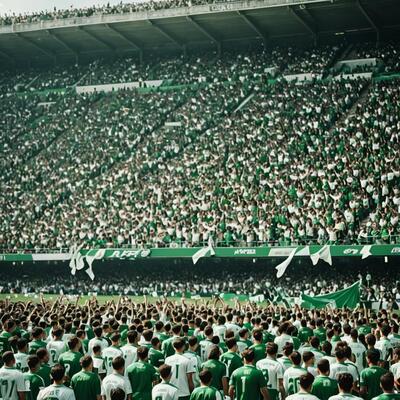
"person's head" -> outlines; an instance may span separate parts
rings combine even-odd
[[[45,364],[49,362],[50,356],[48,350],[45,348],[41,348],[37,350],[36,354],[38,357],[40,361],[40,362]]]
[[[167,382],[171,379],[172,373],[172,369],[170,365],[164,364],[159,367],[159,373],[163,381]]]
[[[204,330],[204,334],[207,338],[211,339],[213,335],[213,329],[210,325],[206,326]]]
[[[390,372],[387,373],[381,376],[380,381],[380,385],[382,389],[385,393],[389,393],[393,392],[394,388],[394,377],[392,373]]]
[[[70,350],[74,352],[78,352],[80,350],[81,346],[81,341],[75,336],[68,340],[68,346]]]
[[[369,349],[367,352],[366,356],[368,364],[371,365],[377,365],[380,359],[380,354],[379,350],[375,349]]]
[[[118,388],[112,388],[110,392],[110,399],[113,400],[124,400],[126,399],[126,395],[124,390],[122,388],[116,387]]]
[[[383,337],[387,337],[391,332],[391,328],[388,324],[384,324],[384,326],[383,324],[380,330]]]
[[[311,345],[314,349],[318,349],[320,345],[320,341],[318,337],[314,336],[309,339],[310,346]]]
[[[245,364],[253,364],[255,356],[254,350],[252,349],[247,349],[242,352],[242,357],[244,361]]]
[[[62,328],[57,328],[52,331],[52,336],[54,340],[62,340],[62,335],[63,337],[64,332]]]
[[[176,339],[175,341],[174,339],[173,346],[174,348],[176,353],[182,353],[184,351],[185,347],[185,341],[182,339]]]
[[[350,393],[352,389],[353,385],[353,378],[351,374],[349,373],[340,373],[337,378],[340,392],[345,393]]]
[[[196,351],[198,347],[198,341],[197,337],[193,336],[190,336],[188,340],[189,349],[192,351]]]
[[[114,358],[112,362],[113,369],[117,372],[122,375],[124,373],[125,361],[123,357],[122,356],[118,356]]]
[[[94,345],[92,351],[94,356],[100,356],[101,354],[101,346],[99,345]]]
[[[376,342],[376,337],[372,334],[370,333],[366,335],[365,340],[369,348],[373,348],[375,346]]]
[[[97,327],[93,330],[95,337],[100,338],[102,336],[103,332],[103,331],[102,327],[99,326]]]
[[[342,362],[346,358],[345,351],[343,347],[338,347],[337,345],[335,352],[335,356],[337,360],[337,361]]]
[[[199,373],[199,378],[202,386],[209,386],[212,380],[212,373],[207,369],[205,369]]]
[[[142,335],[146,342],[151,342],[151,340],[153,336],[153,331],[149,329],[143,331]]]
[[[263,340],[263,334],[262,330],[261,330],[258,329],[253,331],[253,338],[256,343],[261,343]]]
[[[51,369],[51,376],[56,384],[58,384],[62,383],[65,375],[65,370],[64,366],[60,364],[55,364]]]
[[[208,358],[210,360],[219,360],[220,354],[220,350],[218,346],[212,346],[209,351]]]
[[[29,369],[32,373],[36,373],[40,368],[41,364],[39,358],[35,355],[29,355],[27,359],[27,364],[29,368]]]
[[[330,364],[328,360],[326,359],[320,359],[317,364],[317,369],[319,374],[321,375],[328,376],[330,372]]]
[[[308,392],[310,392],[314,381],[314,376],[310,373],[306,373],[308,374],[301,375],[299,379],[299,383],[302,390]]]
[[[148,347],[144,346],[140,346],[137,350],[137,356],[140,361],[147,361],[148,357],[149,351]]]
[[[84,355],[80,360],[80,364],[83,370],[91,371],[93,368],[93,360],[91,356],[89,355]]]
[[[278,352],[278,346],[276,343],[270,342],[268,342],[266,348],[266,352],[267,356],[271,358],[275,358]]]
[[[18,352],[25,353],[27,352],[28,348],[28,343],[26,339],[25,339],[22,338],[17,340],[17,348]]]
[[[287,357],[288,357],[293,353],[293,349],[294,349],[293,343],[287,342],[283,347],[283,355]]]
[[[321,347],[323,352],[327,355],[330,356],[332,351],[332,345],[329,341],[325,341],[322,345]]]
[[[120,339],[121,337],[119,333],[116,333],[112,335],[111,338],[112,345],[117,347],[119,344]]]
[[[5,366],[8,367],[13,367],[16,361],[14,355],[12,351],[7,351],[3,354],[2,359],[2,360]]]
[[[289,357],[289,358],[294,366],[299,366],[301,363],[302,358],[300,353],[296,351],[294,351]]]
[[[127,340],[129,344],[135,344],[137,340],[138,336],[138,332],[134,330],[129,330],[127,334]]]
[[[304,351],[303,354],[303,360],[304,364],[308,367],[309,366],[313,366],[315,362],[315,356],[313,352],[308,351]]]

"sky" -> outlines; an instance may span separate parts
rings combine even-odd
[[[78,8],[101,4],[107,4],[108,2],[111,4],[117,4],[121,2],[121,0],[0,0],[0,15],[12,13],[22,13],[39,11],[53,9],[55,5],[58,9],[62,9],[69,8],[71,5]],[[132,2],[134,1],[123,0],[122,3]]]

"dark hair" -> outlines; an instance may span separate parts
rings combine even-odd
[[[300,365],[301,363],[302,358],[300,353],[296,351],[294,351],[289,357],[293,364],[296,365]]]
[[[84,355],[80,360],[80,364],[82,368],[88,368],[93,362],[92,357],[89,355]]]
[[[232,349],[237,343],[237,342],[235,338],[230,338],[226,340],[225,343],[228,349]]]
[[[43,359],[49,354],[46,348],[39,348],[36,352],[37,357],[41,360]]]
[[[380,358],[380,354],[379,350],[375,349],[370,349],[369,351],[368,349],[366,356],[367,360],[371,362],[373,364],[377,364]]]
[[[208,358],[209,359],[219,360],[220,354],[220,352],[219,347],[214,345],[214,346],[211,347],[209,351]]]
[[[253,362],[255,357],[255,354],[253,349],[247,349],[242,352],[242,357],[248,362]]]
[[[118,371],[118,370],[122,369],[125,365],[125,361],[123,357],[122,356],[118,356],[114,358],[112,362],[113,369]]]
[[[384,391],[389,391],[389,392],[393,391],[394,387],[394,377],[392,373],[390,372],[388,372],[381,376],[380,381],[381,386]]]
[[[18,350],[22,350],[27,344],[27,340],[23,338],[17,340],[17,348]]]
[[[35,355],[29,355],[27,359],[27,364],[29,368],[31,370],[35,368],[40,362],[39,358]]]
[[[148,329],[144,331],[143,331],[142,335],[147,342],[150,342],[153,336],[153,331]]]
[[[51,369],[51,377],[52,377],[54,381],[61,381],[65,375],[65,370],[64,366],[60,364],[55,364]]]
[[[326,373],[330,371],[330,364],[328,360],[326,359],[320,359],[317,364],[317,366],[318,370],[322,373]]]
[[[203,383],[205,385],[209,385],[212,379],[212,373],[207,369],[205,369],[199,373],[199,377],[202,384]]]
[[[309,361],[313,358],[315,357],[314,353],[310,351],[304,351],[303,354],[303,360],[305,363]]]
[[[347,373],[340,373],[337,377],[339,388],[343,390],[343,391],[347,393],[350,392],[353,386],[353,377],[351,374]]]
[[[93,346],[93,350],[92,348],[93,353],[97,353],[101,351],[101,347],[100,345],[97,345]]]
[[[126,396],[125,392],[122,388],[118,387],[114,388],[112,388],[110,392],[110,396],[111,400],[125,400]]]
[[[12,351],[7,351],[3,354],[2,359],[4,364],[9,364],[15,359],[14,355]]]
[[[185,345],[185,341],[182,339],[175,339],[173,343],[173,347],[178,350],[182,349]]]
[[[191,345],[191,347],[196,345],[198,342],[198,341],[197,337],[193,336],[191,336],[190,338],[189,336],[188,343],[190,347]]]
[[[167,379],[171,374],[172,367],[170,365],[164,364],[159,367],[159,373],[162,379]]]
[[[270,342],[268,342],[266,348],[266,353],[271,356],[276,355],[278,351],[278,345],[276,343]]]
[[[283,347],[283,354],[288,357],[289,357],[291,353],[292,354],[294,348],[293,343],[287,342]]]
[[[131,331],[128,331],[127,336],[128,343],[134,343],[134,342],[138,336],[138,335],[137,331],[133,330],[129,330]]]
[[[314,377],[311,373],[307,373],[305,374],[300,376],[299,381],[301,389],[302,388],[305,390],[309,389],[312,385],[314,381]]]
[[[68,340],[68,346],[70,350],[74,349],[78,344],[80,342],[78,338],[75,336],[73,337],[72,338]]]
[[[115,333],[110,337],[112,338],[110,338],[112,342],[118,342],[120,340],[121,336],[119,333]]]
[[[145,346],[140,346],[137,351],[137,355],[140,360],[144,360],[148,357],[149,349]]]
[[[253,331],[253,337],[256,341],[261,342],[263,339],[263,334],[261,330],[258,329]]]

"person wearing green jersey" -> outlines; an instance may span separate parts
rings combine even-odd
[[[382,394],[378,396],[373,398],[373,400],[399,400],[400,398],[400,393],[396,392],[395,394],[394,389],[394,378],[393,374],[390,372],[381,376],[380,381],[380,385],[383,392]]]
[[[317,364],[317,368],[318,374],[313,383],[311,393],[317,397],[321,400],[328,400],[332,396],[338,394],[338,384],[336,380],[329,377],[330,371],[330,365],[328,359],[321,359]]]
[[[132,400],[151,400],[152,385],[158,380],[157,371],[148,361],[149,352],[149,348],[145,346],[138,347],[137,353],[138,361],[134,363],[127,367],[127,375],[131,385],[132,391]]]
[[[81,349],[81,344],[80,340],[76,337],[72,337],[68,342],[68,346],[70,350],[66,352],[61,354],[59,358],[59,363],[65,367],[66,371],[66,376],[70,379],[77,373],[81,370],[80,360],[81,358],[80,347]]]
[[[12,332],[15,330],[15,322],[12,320],[7,320],[3,325],[3,330],[0,334],[0,354],[4,354],[4,352],[11,350],[10,343],[9,345],[9,340],[12,336]]]
[[[50,355],[49,354],[46,348],[40,348],[36,353],[37,357],[39,358],[40,364],[40,368],[37,374],[42,377],[45,383],[45,386],[49,386],[51,382],[51,377],[50,379],[51,372],[51,368],[49,364]]]
[[[82,370],[73,375],[71,381],[71,388],[73,389],[76,399],[77,400],[101,400],[101,384],[99,376],[93,372],[93,361],[92,356],[86,355],[81,358],[80,362]]]
[[[151,340],[151,346],[149,349],[149,360],[150,364],[157,368],[164,364],[164,354],[160,351],[161,345],[160,339],[157,337],[153,337]]]
[[[310,337],[313,336],[313,333],[312,329],[307,326],[307,320],[303,319],[302,319],[300,323],[301,323],[301,326],[299,330],[298,329],[298,334],[297,336],[301,342],[302,344],[307,343]]]
[[[326,341],[326,330],[324,327],[324,320],[320,318],[318,318],[316,322],[316,327],[313,331],[313,335],[319,338],[320,343],[322,343]]]
[[[165,358],[166,358],[175,354],[175,349],[174,351],[173,343],[175,340],[180,338],[181,330],[181,325],[173,325],[172,330],[173,336],[163,341],[161,350],[164,354]]]
[[[47,344],[47,343],[42,340],[45,335],[45,331],[40,327],[36,327],[32,332],[32,336],[33,340],[29,343],[29,354],[36,354],[37,350],[41,348],[46,348]]]
[[[220,354],[220,350],[218,346],[214,346],[210,348],[208,360],[202,364],[201,368],[202,370],[207,369],[211,372],[212,376],[211,386],[216,388],[218,390],[223,394],[228,395],[228,371],[226,366],[223,362],[219,361]]]
[[[284,370],[282,365],[277,360],[278,345],[275,343],[268,343],[266,350],[266,358],[261,360],[256,363],[256,368],[260,370],[263,374],[267,382],[267,386],[268,390],[271,400],[279,400],[279,391],[284,399],[285,392],[283,385],[283,378]]]
[[[375,397],[379,396],[382,392],[380,384],[380,379],[387,371],[377,365],[380,359],[380,352],[376,349],[372,349],[367,351],[367,362],[369,367],[365,369],[361,372],[360,379],[360,393],[366,400],[370,400]]]
[[[172,375],[172,369],[170,365],[163,364],[159,369],[159,373],[162,380],[159,384],[155,385],[152,390],[152,400],[178,400],[178,388],[170,383]]]
[[[24,373],[25,388],[26,394],[26,400],[36,400],[38,395],[39,391],[46,386],[44,381],[42,377],[37,374],[40,368],[40,359],[36,356],[32,355],[28,357],[27,363],[29,370],[29,372]]]
[[[354,384],[353,376],[349,373],[340,373],[338,376],[338,382],[339,394],[330,397],[328,400],[364,400],[360,397],[358,397],[351,394]]]
[[[300,352],[294,351],[289,357],[293,365],[285,371],[283,377],[283,382],[286,393],[289,395],[297,393],[300,388],[299,384],[299,380],[300,376],[306,374],[307,370],[301,367],[302,358]]]
[[[310,393],[311,391],[314,380],[314,376],[310,373],[306,373],[306,374],[300,376],[299,379],[299,390],[297,393],[290,395],[285,399],[289,400],[320,400],[316,396]]]
[[[7,400],[25,400],[25,385],[24,378],[22,372],[16,369],[15,366],[16,361],[14,355],[11,351],[6,351],[2,357],[3,367],[0,368],[0,398]]]
[[[213,380],[212,373],[207,369],[200,372],[199,376],[201,384],[201,386],[195,389],[190,396],[190,400],[223,400],[222,394],[215,388],[211,386],[212,378]],[[157,399],[152,399],[155,400]]]
[[[40,390],[38,395],[37,400],[76,400],[74,393],[72,389],[64,385],[65,372],[65,368],[60,363],[51,368],[51,375],[54,383],[51,385]]]
[[[154,326],[155,329],[154,336],[159,338],[161,342],[161,343],[165,340],[169,338],[169,337],[164,331],[164,323],[161,321],[157,321]]]
[[[282,365],[283,371],[285,371],[292,366],[292,363],[289,357],[293,353],[294,347],[293,343],[288,343],[284,346],[283,351],[283,353],[282,357],[278,358],[277,361]]]
[[[229,338],[231,339],[227,339],[225,343],[228,349],[228,351],[224,353],[220,356],[220,361],[221,361],[227,366],[228,370],[228,377],[230,378],[233,372],[237,369],[243,366],[243,363],[241,357],[237,354],[238,350],[237,342],[235,338]]]
[[[266,346],[263,342],[263,335],[262,331],[258,329],[253,331],[253,336],[254,344],[248,348],[254,350],[255,358],[254,363],[258,363],[257,362],[265,357]]]
[[[235,400],[256,400],[260,398],[260,393],[263,400],[270,400],[270,398],[267,387],[267,383],[262,372],[260,371],[254,366],[255,354],[253,349],[247,349],[242,354],[244,362],[244,366],[239,368],[235,371],[233,373],[230,379],[229,386],[229,396]]]

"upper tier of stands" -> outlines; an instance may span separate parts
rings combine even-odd
[[[400,208],[399,182],[400,92],[398,80],[330,79],[330,68],[344,50],[344,46],[322,47],[307,50],[275,48],[264,52],[226,53],[220,59],[214,54],[159,60],[139,65],[130,59],[119,59],[112,62],[98,61],[90,65],[3,74],[0,96],[0,163],[1,169],[0,248],[14,251],[25,248],[68,248],[74,243],[84,242],[91,246],[197,246],[212,240],[223,245],[252,245],[268,242],[276,244],[312,243],[395,242],[400,238],[398,219]],[[141,81],[159,78],[167,83],[156,91],[126,90],[78,95],[72,89],[61,93],[43,89],[89,84]],[[282,76],[292,73],[322,73],[325,78],[304,83],[286,81]],[[385,65],[396,68],[394,44],[386,44],[376,56],[385,57]],[[350,51],[365,55],[363,46],[353,46]],[[274,80],[270,68],[275,68]]]

